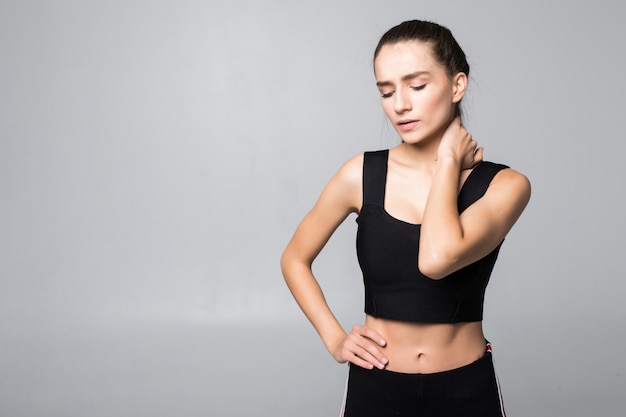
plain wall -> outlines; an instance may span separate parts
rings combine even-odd
[[[466,125],[485,150],[486,159],[508,164],[529,176],[534,192],[527,210],[507,238],[487,292],[485,330],[495,347],[496,363],[509,416],[621,416],[626,406],[626,321],[624,260],[626,203],[622,181],[626,178],[624,129],[625,5],[620,1],[302,1],[0,1],[0,416],[338,416],[347,369],[333,361],[289,294],[278,269],[279,254],[325,184],[346,159],[363,151],[392,147],[399,142],[381,110],[372,72],[372,52],[381,33],[405,19],[431,19],[451,28],[472,65],[470,91],[465,101]],[[363,289],[354,249],[355,217],[350,217],[339,229],[313,268],[333,309],[347,329],[362,321]]]

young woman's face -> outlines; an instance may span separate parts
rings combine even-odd
[[[436,61],[428,44],[418,41],[407,41],[383,46],[375,60],[374,67],[377,86],[381,95],[382,106],[388,118],[403,141],[410,144],[422,143],[441,134],[454,116],[454,106],[461,98],[465,89],[465,83],[459,97],[458,84],[456,80],[458,74],[452,80],[441,65]]]

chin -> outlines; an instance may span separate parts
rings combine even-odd
[[[443,132],[442,130],[438,130],[434,131],[430,131],[426,132],[421,131],[405,132],[397,132],[399,136],[403,143],[412,144],[412,145],[425,144],[430,142],[435,141],[440,139]]]
[[[415,145],[427,142],[429,138],[422,135],[411,134],[407,134],[403,132],[405,134],[399,136],[403,143],[414,145]]]

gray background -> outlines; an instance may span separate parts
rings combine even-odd
[[[496,363],[510,416],[622,416],[626,405],[624,245],[626,234],[623,182],[626,175],[624,133],[625,6],[623,1],[279,1],[0,1],[0,415],[5,416],[338,416],[347,369],[333,361],[287,291],[279,271],[278,258],[298,222],[314,202],[326,181],[346,159],[365,150],[393,147],[397,141],[380,108],[371,67],[371,54],[380,35],[391,26],[411,18],[432,19],[450,27],[470,58],[472,83],[465,101],[466,125],[485,148],[487,159],[506,163],[527,174],[533,184],[533,200],[505,243],[487,295],[485,329],[495,346]],[[353,216],[342,225],[314,267],[330,303],[346,328],[363,320],[361,279],[354,252],[355,225]]]

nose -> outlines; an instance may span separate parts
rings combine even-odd
[[[396,91],[394,95],[395,100],[394,105],[394,111],[398,114],[403,113],[412,109],[412,107],[409,96],[404,92],[400,91]]]

